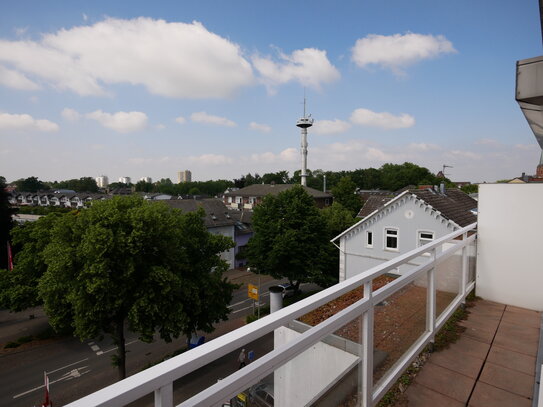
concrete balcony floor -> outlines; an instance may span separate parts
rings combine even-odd
[[[460,406],[487,407],[513,406],[520,407],[532,405],[536,366],[536,361],[539,343],[541,320],[541,313],[534,311],[483,300],[478,300],[470,310],[469,318],[461,323],[467,328],[458,341],[445,350],[433,353],[406,392],[409,407]]]

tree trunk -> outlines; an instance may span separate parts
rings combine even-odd
[[[116,331],[117,329],[116,338],[117,336],[118,356],[118,370],[119,380],[125,379],[126,375],[126,368],[125,366],[126,358],[125,340],[124,333],[124,319],[117,322]]]

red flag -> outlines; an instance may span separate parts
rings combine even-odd
[[[12,271],[13,269],[13,260],[11,248],[9,241],[7,243],[8,265],[8,270]]]
[[[42,407],[52,407],[52,403],[49,398],[49,380],[47,375],[45,371],[44,373],[44,379],[45,395],[45,399],[42,405]]]

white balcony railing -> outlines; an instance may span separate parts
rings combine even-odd
[[[373,406],[380,400],[427,344],[433,341],[436,333],[452,314],[465,300],[466,296],[475,286],[474,276],[470,276],[468,262],[468,246],[476,240],[475,223],[391,260],[289,306],[261,319],[215,339],[198,347],[71,403],[69,407],[111,407],[123,406],[154,392],[155,407],[170,407],[174,406],[172,382],[230,353],[323,305],[359,287],[364,286],[364,297],[355,303],[282,345],[196,395],[177,406],[184,407],[219,405],[258,382],[342,327],[358,319],[360,323],[361,342],[358,351],[359,378],[357,399],[360,405]],[[374,314],[376,306],[410,284],[425,278],[426,294],[426,329],[385,373],[377,383],[373,384]],[[436,316],[436,270],[438,266],[461,249],[458,292],[440,314]],[[374,279],[394,270],[426,252],[432,252],[431,257],[424,257],[424,263],[411,269],[395,280],[372,292],[372,283]]]

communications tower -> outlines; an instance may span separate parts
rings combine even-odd
[[[307,183],[306,181],[307,175],[307,149],[308,145],[307,140],[307,129],[313,125],[313,118],[311,118],[311,114],[306,115],[306,100],[304,96],[304,113],[303,117],[298,120],[296,124],[301,130],[301,153],[302,157],[301,180],[301,185],[306,187]]]

